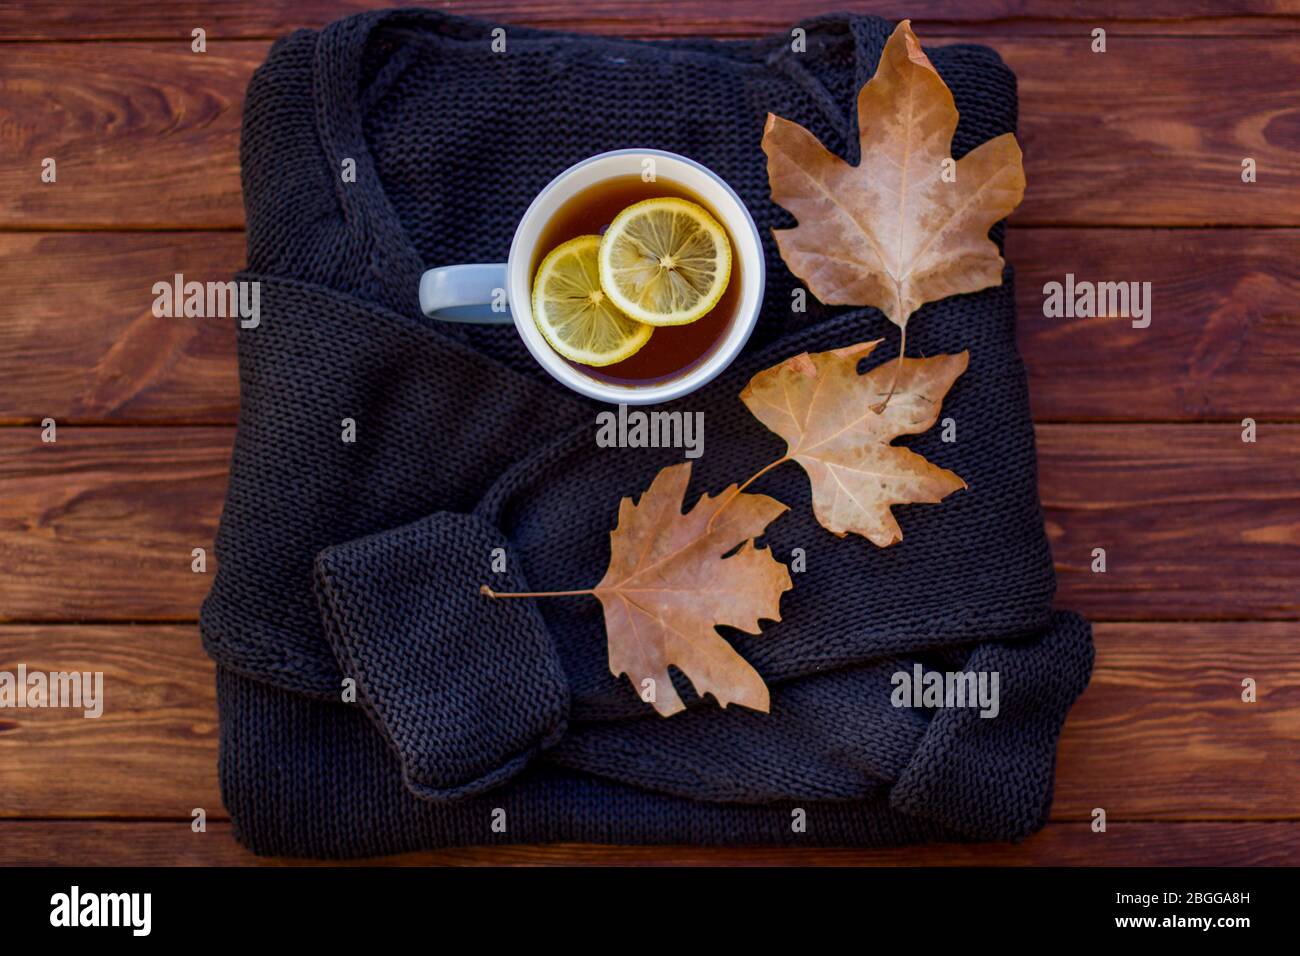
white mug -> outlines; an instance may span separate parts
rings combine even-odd
[[[647,149],[626,149],[603,153],[577,163],[554,178],[531,203],[516,229],[506,264],[453,265],[427,270],[420,279],[420,304],[424,315],[437,320],[496,324],[513,323],[531,354],[555,379],[585,396],[612,403],[649,404],[668,401],[692,392],[719,375],[742,350],[758,318],[765,286],[765,264],[758,229],[743,202],[723,179],[699,163],[674,153]],[[644,385],[610,383],[589,377],[550,348],[531,315],[531,269],[537,245],[547,223],[570,198],[595,184],[609,179],[644,175],[648,160],[653,160],[654,176],[682,186],[704,200],[722,221],[733,242],[741,268],[732,271],[732,281],[740,281],[737,313],[723,338],[703,362],[676,378]]]

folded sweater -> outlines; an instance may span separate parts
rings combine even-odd
[[[770,234],[792,222],[770,199],[760,138],[768,111],[802,123],[844,158],[856,162],[855,93],[871,76],[892,26],[874,17],[831,16],[805,22],[806,50],[796,53],[787,33],[756,41],[636,42],[505,27],[505,51],[493,50],[495,25],[414,9],[363,14],[279,40],[249,85],[240,150],[249,239],[246,281],[261,282],[261,322],[238,333],[241,409],[217,550],[219,569],[200,618],[205,647],[218,664],[221,790],[239,839],[260,854],[339,857],[496,842],[895,844],[930,840],[1019,839],[1044,823],[1050,805],[1056,742],[1066,712],[1089,678],[1093,654],[1087,622],[1052,608],[1054,577],[1039,504],[1024,370],[1015,343],[1011,268],[1000,287],[927,305],[911,322],[909,353],[971,352],[970,366],[944,402],[960,440],[944,443],[933,430],[907,444],[970,485],[941,504],[897,508],[905,539],[889,549],[831,535],[813,520],[806,475],[789,464],[753,486],[791,506],[762,539],[780,560],[803,548],[807,565],[781,600],[782,619],[755,635],[723,631],[772,688],[771,714],[718,706],[673,675],[687,712],[662,719],[608,668],[603,618],[594,598],[488,601],[477,591],[587,588],[603,576],[620,497],[639,494],[681,450],[596,448],[596,404],[567,391],[534,364],[512,327],[439,323],[420,316],[417,282],[426,267],[505,259],[515,224],[535,194],[567,165],[604,150],[634,146],[682,152],[720,173],[746,202],[762,232],[768,279],[764,308],[747,348],[723,376],[663,409],[704,413],[707,438],[686,502],[742,479],[783,452],[782,442],[746,411],[737,394],[754,373],[798,352],[840,347],[888,333],[876,309],[789,308],[794,287]],[[960,109],[954,156],[1016,126],[1015,78],[990,49],[962,44],[928,51]],[[982,718],[977,708],[895,708],[893,675],[921,669],[999,674],[998,715]],[[493,571],[493,550],[505,549],[507,571]]]

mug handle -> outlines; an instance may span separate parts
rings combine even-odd
[[[503,263],[444,266],[427,270],[421,276],[419,291],[420,306],[424,315],[435,320],[481,324],[511,324],[513,319],[505,298],[507,286],[507,265]],[[492,307],[499,300],[505,307],[499,311]]]

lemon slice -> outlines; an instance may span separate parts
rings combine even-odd
[[[700,319],[718,303],[730,279],[731,249],[725,230],[704,208],[687,200],[666,197],[640,201],[619,213],[606,231],[600,243],[599,272],[601,285],[617,308],[635,320],[654,326],[684,325]]]
[[[538,328],[552,348],[563,357],[589,366],[607,366],[625,360],[641,349],[650,338],[654,328],[629,318],[612,305],[599,283],[597,259],[601,236],[587,235],[568,240],[548,254],[539,267],[533,286],[533,312]]]

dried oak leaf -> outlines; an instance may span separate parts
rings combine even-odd
[[[859,376],[856,368],[881,340],[818,353],[801,353],[755,375],[741,393],[741,400],[762,423],[788,442],[787,457],[800,463],[812,481],[814,514],[821,525],[842,538],[851,531],[884,548],[902,539],[902,532],[890,509],[894,504],[935,503],[967,485],[957,474],[937,466],[908,449],[890,444],[897,436],[924,432],[936,422],[945,394],[968,365],[968,353],[903,360],[891,404],[878,413],[867,406],[888,391],[892,361]]]
[[[874,76],[858,95],[859,165],[852,167],[824,148],[814,135],[797,124],[769,113],[761,144],[767,155],[772,198],[798,218],[798,227],[773,231],[785,262],[822,303],[877,307],[900,329],[923,303],[1000,284],[1004,262],[987,234],[991,226],[1008,215],[1022,200],[1025,184],[1020,150],[1012,133],[1002,134],[971,151],[953,166],[950,149],[959,116],[951,93],[926,56],[906,19],[899,24],[885,46]]]
[[[673,686],[667,669],[671,663],[684,673],[700,695],[711,693],[722,707],[734,702],[767,713],[770,695],[761,677],[714,628],[723,624],[755,635],[760,632],[759,618],[780,621],[779,596],[793,586],[787,568],[752,542],[787,506],[763,494],[741,494],[733,500],[735,484],[714,498],[704,494],[688,513],[681,513],[691,469],[690,462],[662,469],[636,504],[630,497],[621,500],[618,524],[610,536],[611,556],[607,574],[592,592],[604,606],[610,671],[616,676],[626,673],[639,692],[646,677],[655,680],[653,707],[665,717],[683,710],[685,706]],[[723,502],[728,503],[710,530],[708,523]]]

